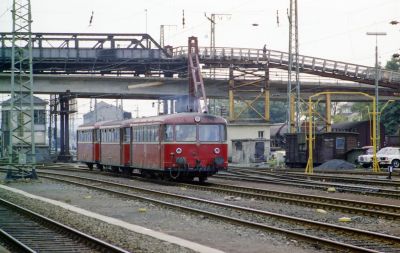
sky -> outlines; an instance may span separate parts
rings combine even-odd
[[[160,25],[176,25],[176,27],[167,27],[165,31],[165,43],[174,46],[186,45],[188,36],[198,36],[200,46],[210,46],[210,23],[204,15],[219,14],[229,14],[216,19],[216,47],[225,47],[262,48],[265,43],[268,49],[288,51],[288,20],[286,12],[289,5],[289,0],[204,0],[200,1],[186,0],[149,0],[143,1],[121,0],[64,0],[31,0],[33,21],[32,32],[88,32],[111,33],[143,33],[147,31],[155,40],[159,42]],[[400,24],[393,26],[388,23],[393,20],[400,20],[400,0],[298,0],[299,37],[299,50],[300,54],[370,66],[374,66],[375,37],[366,35],[366,32],[386,32],[387,36],[378,37],[379,60],[383,65],[393,53],[400,52]],[[11,12],[12,0],[0,0],[0,32],[11,32],[12,24]],[[148,113],[155,113],[157,108],[151,108],[151,102],[147,104],[139,101],[140,111]],[[92,11],[94,12],[92,24],[88,26]],[[182,13],[184,9],[185,25],[182,24]],[[277,11],[279,20],[277,25]]]
[[[204,15],[217,14],[231,14],[230,17],[217,18],[216,31],[216,46],[257,48],[261,48],[265,43],[270,49],[287,51],[288,45],[288,21],[286,11],[289,5],[289,0],[254,0],[250,1],[238,0],[204,0],[200,1],[186,0],[149,0],[143,1],[121,0],[70,0],[66,1],[56,0],[31,0],[33,21],[32,26],[33,32],[72,32],[141,33],[146,31],[146,9],[147,11],[147,32],[158,41],[161,24],[177,26],[166,28],[166,43],[175,46],[186,45],[188,36],[198,36],[200,46],[208,46],[210,42],[210,23]],[[381,60],[385,61],[400,48],[400,25],[394,26],[388,23],[393,20],[400,20],[400,0],[298,0],[299,36],[299,50],[301,54],[373,66],[375,39],[365,33],[377,31],[387,32],[387,36],[379,38],[379,44]],[[0,5],[0,31],[10,32],[12,27],[11,11],[12,0],[1,0]],[[185,10],[185,27],[182,26],[182,10]],[[94,12],[92,25],[88,26],[92,11]],[[279,14],[279,27],[277,23],[277,10]]]

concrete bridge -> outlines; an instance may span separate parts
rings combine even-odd
[[[106,98],[145,99],[171,99],[188,94],[188,79],[184,78],[137,77],[117,76],[72,75],[46,75],[34,74],[34,94],[61,94],[69,90],[72,95],[81,98],[101,97]],[[346,82],[333,82],[327,83],[314,81],[301,83],[303,98],[307,98],[313,93],[330,90],[351,91],[363,91],[374,95],[374,87],[370,85]],[[204,78],[206,91],[209,98],[228,98],[228,80]],[[270,92],[271,100],[279,100],[286,101],[287,97],[286,88],[287,82],[280,80],[270,80]],[[0,93],[10,93],[10,74],[0,74]],[[388,88],[380,88],[380,100],[397,99],[399,94]],[[356,101],[364,99],[358,97],[342,95],[341,97],[332,96],[332,100],[341,101]],[[249,98],[253,94],[248,94]]]

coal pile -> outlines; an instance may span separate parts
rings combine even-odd
[[[317,169],[333,169],[337,170],[342,169],[346,170],[349,169],[355,169],[356,167],[355,165],[351,163],[344,160],[336,159],[332,159],[334,160],[330,160],[322,164],[317,167],[314,168]]]

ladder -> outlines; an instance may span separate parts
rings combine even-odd
[[[199,58],[198,42],[197,37],[189,37],[188,44],[188,55],[187,53],[188,61],[189,85],[189,110],[192,111],[202,112],[204,113],[208,112],[208,107],[206,94],[203,80],[201,72],[201,68]]]

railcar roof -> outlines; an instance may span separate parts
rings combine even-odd
[[[108,125],[112,122],[117,122],[114,120],[110,120],[112,121],[102,121],[86,123],[79,126],[78,125],[78,130],[85,129],[98,128],[102,126]],[[118,122],[120,122],[119,120]]]
[[[195,122],[195,117],[200,117],[200,122],[207,123],[219,123],[226,124],[226,120],[223,118],[218,116],[202,113],[189,112],[185,113],[180,113],[164,115],[147,117],[130,119],[125,120],[121,121],[122,120],[107,121],[85,124],[78,126],[78,130],[94,128],[105,128],[113,126],[128,126],[136,124],[153,123],[163,123],[167,124],[180,123],[191,123]]]
[[[125,120],[122,124],[125,126],[136,124],[149,123],[153,122],[169,124],[176,123],[194,123],[195,121],[195,117],[200,117],[200,122],[207,123],[221,123],[226,124],[226,120],[223,118],[218,116],[202,113],[197,113],[191,112],[193,113],[187,112],[189,113],[179,113],[150,117],[130,119],[131,120]]]

